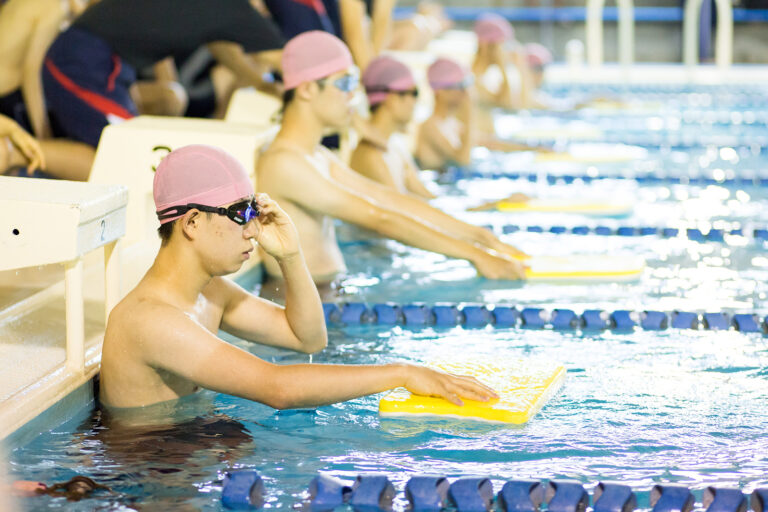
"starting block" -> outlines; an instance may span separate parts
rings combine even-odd
[[[266,128],[275,124],[277,115],[282,107],[282,102],[277,98],[273,96],[259,91],[252,87],[244,87],[236,90],[233,94],[229,102],[225,118],[226,122],[248,124]]]

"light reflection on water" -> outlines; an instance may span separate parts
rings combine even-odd
[[[581,335],[535,330],[407,330],[400,328],[381,330],[371,326],[330,330],[331,346],[315,358],[315,362],[378,363],[399,360],[422,362],[470,351],[473,357],[518,357],[561,362],[569,369],[564,387],[528,425],[511,427],[453,420],[425,420],[379,419],[376,396],[314,410],[276,412],[259,404],[206,392],[145,414],[159,418],[172,414],[181,426],[140,431],[84,416],[11,453],[14,477],[61,481],[75,472],[85,473],[112,487],[117,494],[87,501],[89,507],[116,501],[129,506],[140,504],[148,510],[189,506],[191,510],[218,510],[220,473],[230,467],[257,468],[266,479],[270,508],[290,508],[301,499],[312,476],[321,470],[349,479],[361,472],[385,472],[402,488],[411,473],[436,472],[450,476],[483,475],[493,478],[499,490],[502,480],[513,478],[575,478],[592,484],[599,480],[624,481],[641,490],[641,503],[654,482],[677,482],[700,489],[707,485],[739,486],[748,491],[768,483],[765,455],[768,451],[768,397],[764,391],[768,374],[768,352],[764,338],[736,333],[680,332]],[[285,363],[306,361],[306,356],[235,342],[266,359]],[[33,503],[54,505],[58,502],[44,496]]]

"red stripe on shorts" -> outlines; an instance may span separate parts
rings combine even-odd
[[[133,118],[134,114],[118,103],[108,98],[106,98],[96,93],[81,87],[75,83],[60,70],[55,65],[50,59],[46,59],[45,64],[47,69],[60,84],[60,85],[93,108],[105,115],[113,115],[125,119]]]

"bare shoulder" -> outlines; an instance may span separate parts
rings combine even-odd
[[[138,294],[134,291],[123,299],[111,312],[109,318],[109,330],[119,329],[122,338],[126,335],[140,338],[142,334],[155,333],[164,329],[173,329],[172,324],[188,319],[180,309],[155,298]]]
[[[260,155],[257,165],[257,172],[260,180],[268,180],[273,177],[281,177],[288,173],[292,173],[307,171],[311,171],[312,167],[305,157],[296,151],[288,148],[283,148],[273,145]]]

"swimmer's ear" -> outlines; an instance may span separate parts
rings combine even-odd
[[[314,81],[310,81],[308,82],[304,82],[298,85],[295,90],[294,98],[304,100],[309,100],[316,94],[320,87],[318,83]]]
[[[196,236],[196,231],[199,226],[199,222],[201,213],[197,210],[190,210],[177,220],[184,235],[188,239],[194,239]]]

